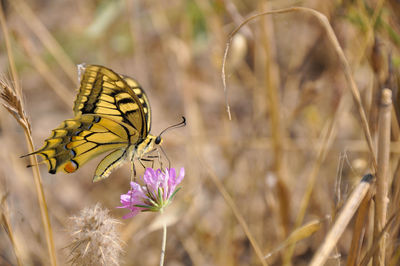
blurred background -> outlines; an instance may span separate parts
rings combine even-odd
[[[289,13],[262,17],[247,24],[234,36],[226,63],[227,95],[233,120],[228,117],[221,77],[221,69],[225,46],[230,32],[246,18],[261,11],[298,6],[314,8],[327,16],[349,61],[368,116],[373,137],[376,131],[379,90],[395,80],[399,57],[399,1],[318,1],[314,0],[292,1],[171,0],[167,1],[95,0],[15,0],[2,2],[22,90],[25,110],[31,122],[35,147],[39,148],[54,129],[64,120],[73,117],[72,106],[78,87],[77,63],[100,64],[138,80],[149,97],[153,114],[152,134],[156,135],[168,126],[179,122],[182,116],[187,117],[187,127],[165,133],[163,146],[174,168],[186,167],[186,178],[168,211],[171,215],[167,240],[166,265],[260,265],[253,248],[216,181],[230,194],[264,255],[273,252],[266,260],[270,265],[281,265],[283,256],[289,252],[284,241],[296,228],[309,222],[317,222],[319,228],[297,243],[291,256],[293,265],[307,265],[326,234],[335,215],[354,186],[370,168],[370,158],[353,100],[336,54],[317,20],[306,13]],[[121,223],[118,228],[125,243],[121,265],[154,265],[158,264],[161,242],[161,231],[155,213],[143,213],[130,220],[121,220],[126,211],[118,208],[120,195],[129,191],[130,164],[114,171],[108,179],[98,183],[91,183],[95,168],[102,155],[72,174],[49,175],[45,166],[40,166],[52,226],[59,265],[67,265],[71,238],[68,229],[71,216],[77,215],[81,209],[100,203]],[[18,158],[28,152],[22,129],[4,108],[0,108],[0,192],[7,204],[16,240],[25,265],[50,265],[31,169],[27,169],[28,160]],[[351,239],[351,225],[340,240],[327,265],[338,265],[346,261]],[[0,230],[0,265],[16,265],[15,257],[7,234]],[[4,37],[0,34],[0,73],[6,76],[10,73]],[[312,191],[303,216],[300,205],[310,187]],[[330,142],[324,146],[323,140],[328,131],[331,136]],[[137,164],[138,175],[143,175],[143,169]],[[390,242],[394,250],[399,242]]]

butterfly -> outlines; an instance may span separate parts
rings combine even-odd
[[[129,77],[121,75],[106,67],[97,65],[85,65],[78,94],[73,107],[75,118],[63,121],[60,126],[53,130],[51,136],[46,139],[43,147],[22,157],[38,154],[44,159],[40,162],[48,165],[49,173],[54,174],[61,171],[68,173],[73,173],[90,160],[103,153],[111,152],[101,160],[96,169],[93,182],[107,178],[113,169],[121,165],[124,161],[129,160],[133,163],[134,159],[143,159],[147,153],[156,149],[162,142],[161,134],[157,136],[149,134],[151,127],[151,111],[148,97],[137,81]]]

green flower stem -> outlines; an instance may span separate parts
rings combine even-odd
[[[167,230],[167,226],[165,221],[163,221],[163,232],[162,245],[161,249],[160,264],[158,265],[163,266],[164,264],[164,259],[166,246]],[[162,210],[160,210],[160,211],[162,215]]]

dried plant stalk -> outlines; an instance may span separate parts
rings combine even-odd
[[[364,177],[358,185],[353,191],[346,202],[342,210],[334,224],[325,238],[324,241],[315,254],[310,264],[311,266],[315,266],[324,265],[334,247],[350,221],[354,214],[357,210],[361,202],[364,198],[370,188],[373,177],[370,173]]]
[[[10,223],[8,207],[6,203],[6,201],[7,195],[3,195],[0,200],[0,223],[3,227],[12,245],[18,266],[23,265],[20,253],[15,240],[11,223]]]
[[[374,254],[376,254],[380,245],[380,241],[388,231],[389,227],[391,227],[392,223],[397,217],[397,213],[391,217],[387,222],[386,224],[377,236],[372,245],[367,252],[364,257],[358,265],[362,266],[366,266],[370,264],[369,263]],[[376,243],[375,241],[376,239]]]
[[[386,223],[388,198],[387,199],[388,189],[388,179],[389,169],[390,147],[391,117],[392,93],[390,89],[384,89],[382,93],[381,106],[379,114],[378,135],[378,170],[376,184],[377,189],[375,197],[376,201],[375,207],[374,238],[374,242],[379,241],[377,239]],[[385,234],[380,239],[377,251],[374,255],[373,260],[373,265],[385,265]]]
[[[29,151],[33,153],[34,147],[31,132],[30,124],[24,111],[21,99],[19,81],[15,71],[15,74],[13,71],[13,82],[15,84],[16,90],[11,84],[0,78],[0,97],[2,100],[2,104],[14,117],[23,128]],[[56,253],[54,244],[53,235],[43,188],[37,160],[35,156],[30,156],[30,161],[33,166],[32,169],[34,178],[35,186],[37,193],[41,214],[50,259],[51,265],[57,265]],[[0,22],[3,34],[7,40],[9,38],[7,25],[5,20],[2,6],[0,6]],[[6,46],[9,60],[10,69],[16,69],[12,54],[12,50],[10,46]]]
[[[21,126],[23,128],[28,146],[29,151],[33,152],[34,148],[33,141],[31,135],[31,129],[30,124],[26,116],[21,103],[20,99],[16,96],[14,92],[11,88],[8,83],[0,79],[0,86],[1,92],[0,97],[2,100],[2,104],[14,117]],[[37,192],[41,215],[45,233],[49,253],[51,262],[51,265],[57,265],[56,258],[56,253],[53,239],[53,235],[46,202],[37,160],[35,156],[30,156],[30,161],[34,177],[35,187]]]
[[[357,215],[354,226],[351,245],[348,256],[346,266],[358,265],[361,248],[363,237],[365,230],[363,230],[367,215],[368,215],[370,205],[373,194],[370,189],[370,191],[361,203],[357,213]]]

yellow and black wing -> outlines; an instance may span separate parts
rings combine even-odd
[[[149,133],[151,120],[150,117],[150,108],[147,96],[136,81],[130,78],[122,76],[107,68],[102,66],[92,65],[87,65],[83,74],[80,87],[74,106],[74,110],[75,116],[86,114],[96,114],[110,118],[116,121],[128,124],[138,131],[139,135],[138,142],[144,140]]]
[[[28,155],[37,154],[43,158],[43,162],[47,164],[49,169],[49,173],[53,174],[60,171],[68,173],[74,172],[81,166],[96,156],[109,151],[113,151],[102,160],[97,168],[94,180],[95,181],[105,178],[109,175],[110,171],[122,162],[127,155],[128,148],[132,143],[136,143],[139,139],[139,135],[136,129],[127,124],[113,120],[103,116],[92,114],[84,114],[73,119],[66,120],[57,128],[52,131],[52,135],[46,140],[44,146],[40,149]]]
[[[123,78],[130,88],[137,96],[145,111],[144,113],[145,115],[145,120],[147,123],[147,132],[150,132],[151,128],[151,112],[150,103],[148,99],[147,95],[143,89],[137,81],[130,77],[124,75],[120,75],[121,78]]]

